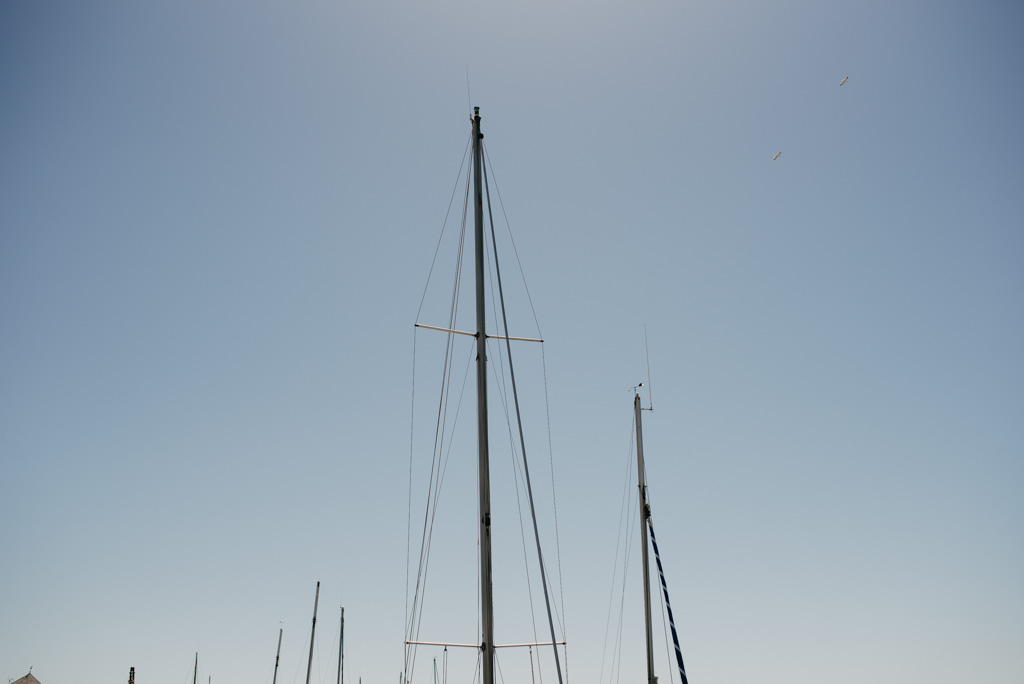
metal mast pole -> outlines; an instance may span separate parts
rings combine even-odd
[[[275,666],[272,684],[276,684],[276,678],[278,670],[279,661],[281,644],[282,639],[283,635],[283,628],[279,628],[279,641],[277,649],[277,654],[275,660]]]
[[[475,107],[473,121],[474,220],[476,281],[478,426],[480,546],[482,644],[482,684],[494,684],[494,651],[490,505],[487,406],[486,332],[485,292],[482,172],[482,154],[479,107]]]
[[[196,653],[195,658],[194,675],[193,680],[193,684],[196,684],[198,665],[198,653]]]
[[[646,495],[642,437],[641,418],[642,409],[639,394],[636,393],[634,403],[636,430],[639,495],[642,557],[642,568],[644,592],[645,625],[646,639],[646,653],[648,677],[648,684],[656,684],[657,679],[654,673],[650,585],[648,549],[647,519],[650,513]]]
[[[313,657],[316,618],[318,601],[320,582],[317,582],[314,607],[314,611],[312,621],[312,626],[309,657],[307,668],[306,684],[309,684],[310,680],[311,666]]]
[[[342,684],[343,680],[343,657],[344,635],[344,605],[341,609],[340,636],[337,684]]]

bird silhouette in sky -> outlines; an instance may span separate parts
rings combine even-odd
[[[773,157],[773,161],[778,159],[778,158],[781,154],[781,152],[779,152]]]
[[[847,76],[841,81],[840,86],[844,85],[847,81],[849,77]]]

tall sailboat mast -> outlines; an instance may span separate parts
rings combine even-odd
[[[640,396],[636,392],[634,403],[637,449],[638,481],[640,509],[641,542],[642,554],[642,569],[644,593],[646,652],[648,679],[648,684],[656,684],[656,677],[654,673],[654,664],[652,632],[650,581],[648,546],[647,521],[650,511],[646,493],[641,420],[642,410]]]
[[[315,629],[320,583],[319,581],[317,582],[311,633],[309,658],[307,668],[306,684],[309,684],[315,639]]]
[[[195,660],[194,671],[193,684],[196,684],[198,667],[198,654],[196,651]]]
[[[344,637],[344,606],[341,606],[340,630],[339,649],[337,684],[342,684],[343,680],[343,669]]]
[[[479,108],[475,106],[472,133],[473,139],[474,215],[477,333],[477,366],[479,486],[481,600],[482,647],[482,684],[494,684],[494,649],[490,503],[487,407],[486,322],[484,283],[485,274],[484,251],[482,171],[482,151]]]
[[[275,666],[272,684],[276,684],[276,678],[278,670],[282,637],[283,637],[283,628],[279,628],[279,640],[277,650],[277,654],[275,660]]]

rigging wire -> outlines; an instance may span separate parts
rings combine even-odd
[[[505,415],[508,432],[511,460],[515,476],[513,480],[516,490],[516,499],[524,565],[526,576],[527,590],[534,641],[538,642],[536,627],[536,623],[528,554],[525,538],[525,528],[523,522],[522,499],[520,489],[520,480],[523,476],[519,462],[516,458],[517,454],[508,409],[507,398],[504,384],[503,369],[501,375],[494,371],[492,363],[492,370],[498,383],[503,391],[498,395]],[[499,353],[498,358],[502,358]]]
[[[602,654],[602,659],[599,682],[603,682],[603,677],[608,647],[608,634],[611,624],[612,609],[619,564],[620,551],[624,552],[623,563],[623,580],[620,601],[620,609],[616,628],[621,631],[622,616],[625,593],[625,576],[629,561],[628,547],[630,540],[630,528],[627,521],[627,512],[631,510],[632,496],[632,488],[630,484],[630,475],[633,452],[633,442],[635,434],[635,419],[631,418],[631,424],[629,434],[629,445],[626,452],[624,484],[621,497],[619,521],[617,527],[616,547],[612,569],[613,573],[610,585],[608,608]],[[619,640],[619,635],[617,631],[612,663],[609,667],[614,671],[615,655],[620,647]],[[622,549],[624,537],[626,541],[626,548]]]
[[[188,681],[193,678],[188,677],[189,674],[194,674],[197,670],[197,666],[190,662],[188,670],[193,670],[193,673],[186,672],[186,675],[183,681],[183,684],[187,684]]]
[[[562,630],[563,640],[568,641],[566,625],[567,619],[565,611],[562,566],[560,551],[560,541],[553,457],[553,445],[551,435],[550,407],[546,367],[545,345],[541,342],[541,353],[543,374],[546,422],[549,452],[549,465],[551,477],[553,517],[554,522],[556,545],[556,563],[558,572],[559,588],[559,598],[561,606],[561,615],[560,626]],[[565,649],[565,658],[566,678],[568,681],[569,675],[568,649]]]
[[[407,519],[407,543],[406,566],[405,601],[406,625],[410,624],[411,620],[409,600],[409,577],[411,565],[411,524],[412,502],[412,482],[414,447],[415,376],[416,346],[416,330],[414,326],[413,339],[413,373],[411,394],[410,423],[409,481],[408,490]],[[472,137],[471,133],[464,149],[456,179],[440,232],[415,318],[417,321],[421,313],[450,214],[468,154]],[[405,676],[408,677],[408,648],[406,648],[405,663]],[[465,220],[465,210],[464,208],[462,225],[464,232]],[[468,199],[468,178],[466,191]],[[417,577],[417,586],[420,581]]]
[[[497,394],[504,415],[508,433],[510,456],[514,475],[513,479],[516,489],[516,501],[527,587],[527,595],[530,612],[533,640],[538,642],[529,559],[525,537],[525,527],[523,522],[522,499],[519,485],[522,475],[509,412],[508,389],[505,380],[504,356],[502,346],[498,344],[492,345],[488,339],[485,340],[488,349],[494,348],[496,352],[493,357],[497,359],[497,364],[492,363],[488,365],[496,385],[500,390]],[[485,247],[484,256],[487,266],[486,270],[490,284],[491,308],[493,329],[502,330],[497,318],[498,304],[494,295],[498,289],[494,283],[494,271],[497,265],[492,263],[490,252]],[[488,350],[486,358],[493,358]],[[495,245],[495,262],[497,257]],[[484,237],[485,241],[487,237],[486,231]]]
[[[415,319],[418,320],[420,314],[424,303],[429,286],[430,281],[440,248],[442,240],[448,220],[456,191],[459,185],[459,180],[462,176],[462,171],[465,166],[465,162],[468,157],[468,151],[473,138],[471,133],[463,153],[462,159],[448,207],[435,250],[422,295]]]
[[[519,268],[522,281],[538,333],[538,337],[543,339],[538,319],[522,265],[510,226],[500,193],[500,189],[485,146],[481,145],[485,154],[485,181],[486,179],[486,169],[490,168],[491,174],[494,178],[495,182],[496,193],[499,200],[499,206],[505,219],[507,231],[516,261]],[[493,219],[491,222],[493,231]]]
[[[546,420],[548,439],[549,461],[552,486],[552,504],[556,543],[556,559],[559,582],[559,601],[561,605],[561,616],[557,615],[563,636],[563,640],[567,640],[565,622],[564,588],[560,550],[560,539],[557,510],[557,501],[554,474],[553,453],[553,444],[551,438],[550,408],[546,369],[545,346],[541,341],[542,366],[543,372]],[[501,195],[500,189],[489,154],[484,154],[485,170],[490,169],[490,175],[494,178],[496,192],[509,239],[534,321],[538,338],[544,339],[522,264]],[[568,660],[568,650],[566,649],[565,657],[566,679],[569,673]],[[491,222],[493,233],[493,218]],[[488,152],[484,146],[484,153]]]
[[[626,588],[631,556],[632,542],[635,538],[635,533],[631,524],[626,526],[626,540],[622,581],[622,590],[619,609],[618,631],[616,637],[616,658],[614,662],[616,682],[620,681],[621,677],[622,656],[621,651],[623,644],[624,631],[623,631],[625,607]],[[637,494],[636,505],[632,505],[634,500],[631,492],[629,510],[633,513],[639,512],[639,497]]]
[[[512,429],[512,421],[509,413],[508,388],[505,379],[504,357],[501,344],[497,344],[492,346],[496,349],[497,366],[490,364],[491,371],[500,390],[497,394],[504,414],[508,433],[510,455],[514,476],[513,481],[515,485],[517,510],[526,579],[533,640],[538,642],[535,612],[529,558],[525,537],[525,528],[523,520],[522,499],[520,488],[520,480],[526,486]],[[494,298],[496,288],[493,281],[494,271],[491,267],[491,256],[485,249],[485,256],[488,265],[487,272],[491,282],[492,312],[498,312],[498,303]],[[495,314],[494,329],[500,330],[499,324]],[[492,347],[488,340],[488,348]],[[492,357],[488,352],[488,358]]]
[[[504,677],[503,673],[501,669],[500,662],[498,656],[497,651],[495,651],[494,660],[499,680],[504,684]]]
[[[295,674],[293,678],[293,684],[297,684],[302,663],[301,658],[296,666]],[[306,636],[303,643],[300,653],[305,653],[306,647],[309,643],[309,636]]]
[[[483,178],[488,200],[488,212],[492,238],[492,245],[495,251],[495,271],[501,303],[503,326],[508,357],[510,382],[512,387],[521,447],[521,454],[532,518],[537,549],[538,559],[552,642],[552,646],[559,684],[563,682],[549,597],[542,552],[526,452],[518,395],[511,355],[511,341],[507,339],[510,334],[508,327],[501,279],[494,233],[494,226],[487,178],[486,165],[483,165]]]
[[[427,540],[426,545],[427,550],[424,560],[424,585],[432,542],[432,534],[442,486],[450,459],[453,444],[450,439],[444,450],[444,462],[439,464],[439,473],[429,493],[428,503],[430,512],[430,523],[426,533]],[[465,368],[459,397],[455,409],[455,415],[450,431],[454,431],[457,425],[458,419],[461,414],[462,401],[465,395],[465,390],[473,360],[473,352],[471,348],[467,355]],[[447,398],[445,408],[445,423],[447,419]],[[421,605],[424,597],[421,593],[420,598]],[[418,636],[418,625],[416,633]]]
[[[421,561],[422,567],[422,584],[418,584],[417,588],[418,604],[414,598],[415,617],[415,628],[411,624],[409,641],[417,641],[422,619],[422,608],[425,597],[426,580],[434,525],[441,489],[451,454],[452,444],[449,440],[444,456],[444,462],[439,465],[439,474],[433,487],[428,496],[429,523],[424,531],[425,547]],[[466,363],[460,394],[455,410],[455,416],[452,427],[453,431],[457,423],[473,358],[472,350],[470,350]],[[409,645],[412,649],[412,654],[409,665],[409,674],[415,669],[415,658],[418,651],[416,645]]]
[[[454,350],[454,334],[448,333],[445,345],[445,356],[439,400],[438,416],[435,426],[434,443],[428,492],[424,513],[424,528],[420,549],[420,558],[412,606],[407,615],[409,641],[417,640],[422,617],[422,603],[424,598],[427,564],[437,501],[440,492],[441,478],[441,455],[444,450],[444,428],[446,424],[452,367],[451,363]],[[449,313],[449,329],[453,329],[457,317],[463,258],[465,243],[470,179],[467,173],[456,263]],[[418,650],[416,645],[406,645],[405,670],[404,676],[407,680],[415,667],[415,657]],[[411,442],[410,447],[410,511],[411,507],[411,487],[413,447]]]
[[[525,490],[526,484],[512,428],[512,420],[509,412],[508,387],[505,378],[504,355],[501,343],[492,346],[496,351],[497,364],[490,364],[491,371],[500,390],[497,394],[504,414],[508,432],[510,455],[514,476],[513,480],[516,490],[516,501],[527,588],[527,595],[530,614],[533,641],[538,642],[536,619],[529,558],[525,536],[522,505],[522,494],[520,490],[521,481]],[[497,312],[499,304],[495,299],[495,291],[499,289],[494,284],[494,271],[490,254],[485,249],[485,256],[488,266],[487,271],[491,285],[490,290],[492,302],[491,311]],[[494,329],[501,330],[495,312]],[[543,672],[541,672],[541,683],[543,683]],[[492,347],[488,339],[488,349]],[[495,250],[495,262],[498,257]],[[509,363],[511,366],[511,359],[509,354]],[[494,239],[492,231],[492,244]],[[488,352],[488,358],[492,357]]]

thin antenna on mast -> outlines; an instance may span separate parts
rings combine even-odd
[[[472,113],[472,104],[470,85],[469,69],[467,63],[466,68],[467,96],[467,102],[468,110]]]
[[[644,323],[645,349],[647,368],[647,372],[648,378],[647,385],[649,396],[649,407],[645,410],[653,411],[653,404],[650,369],[649,358],[649,353],[647,337],[647,327]]]

